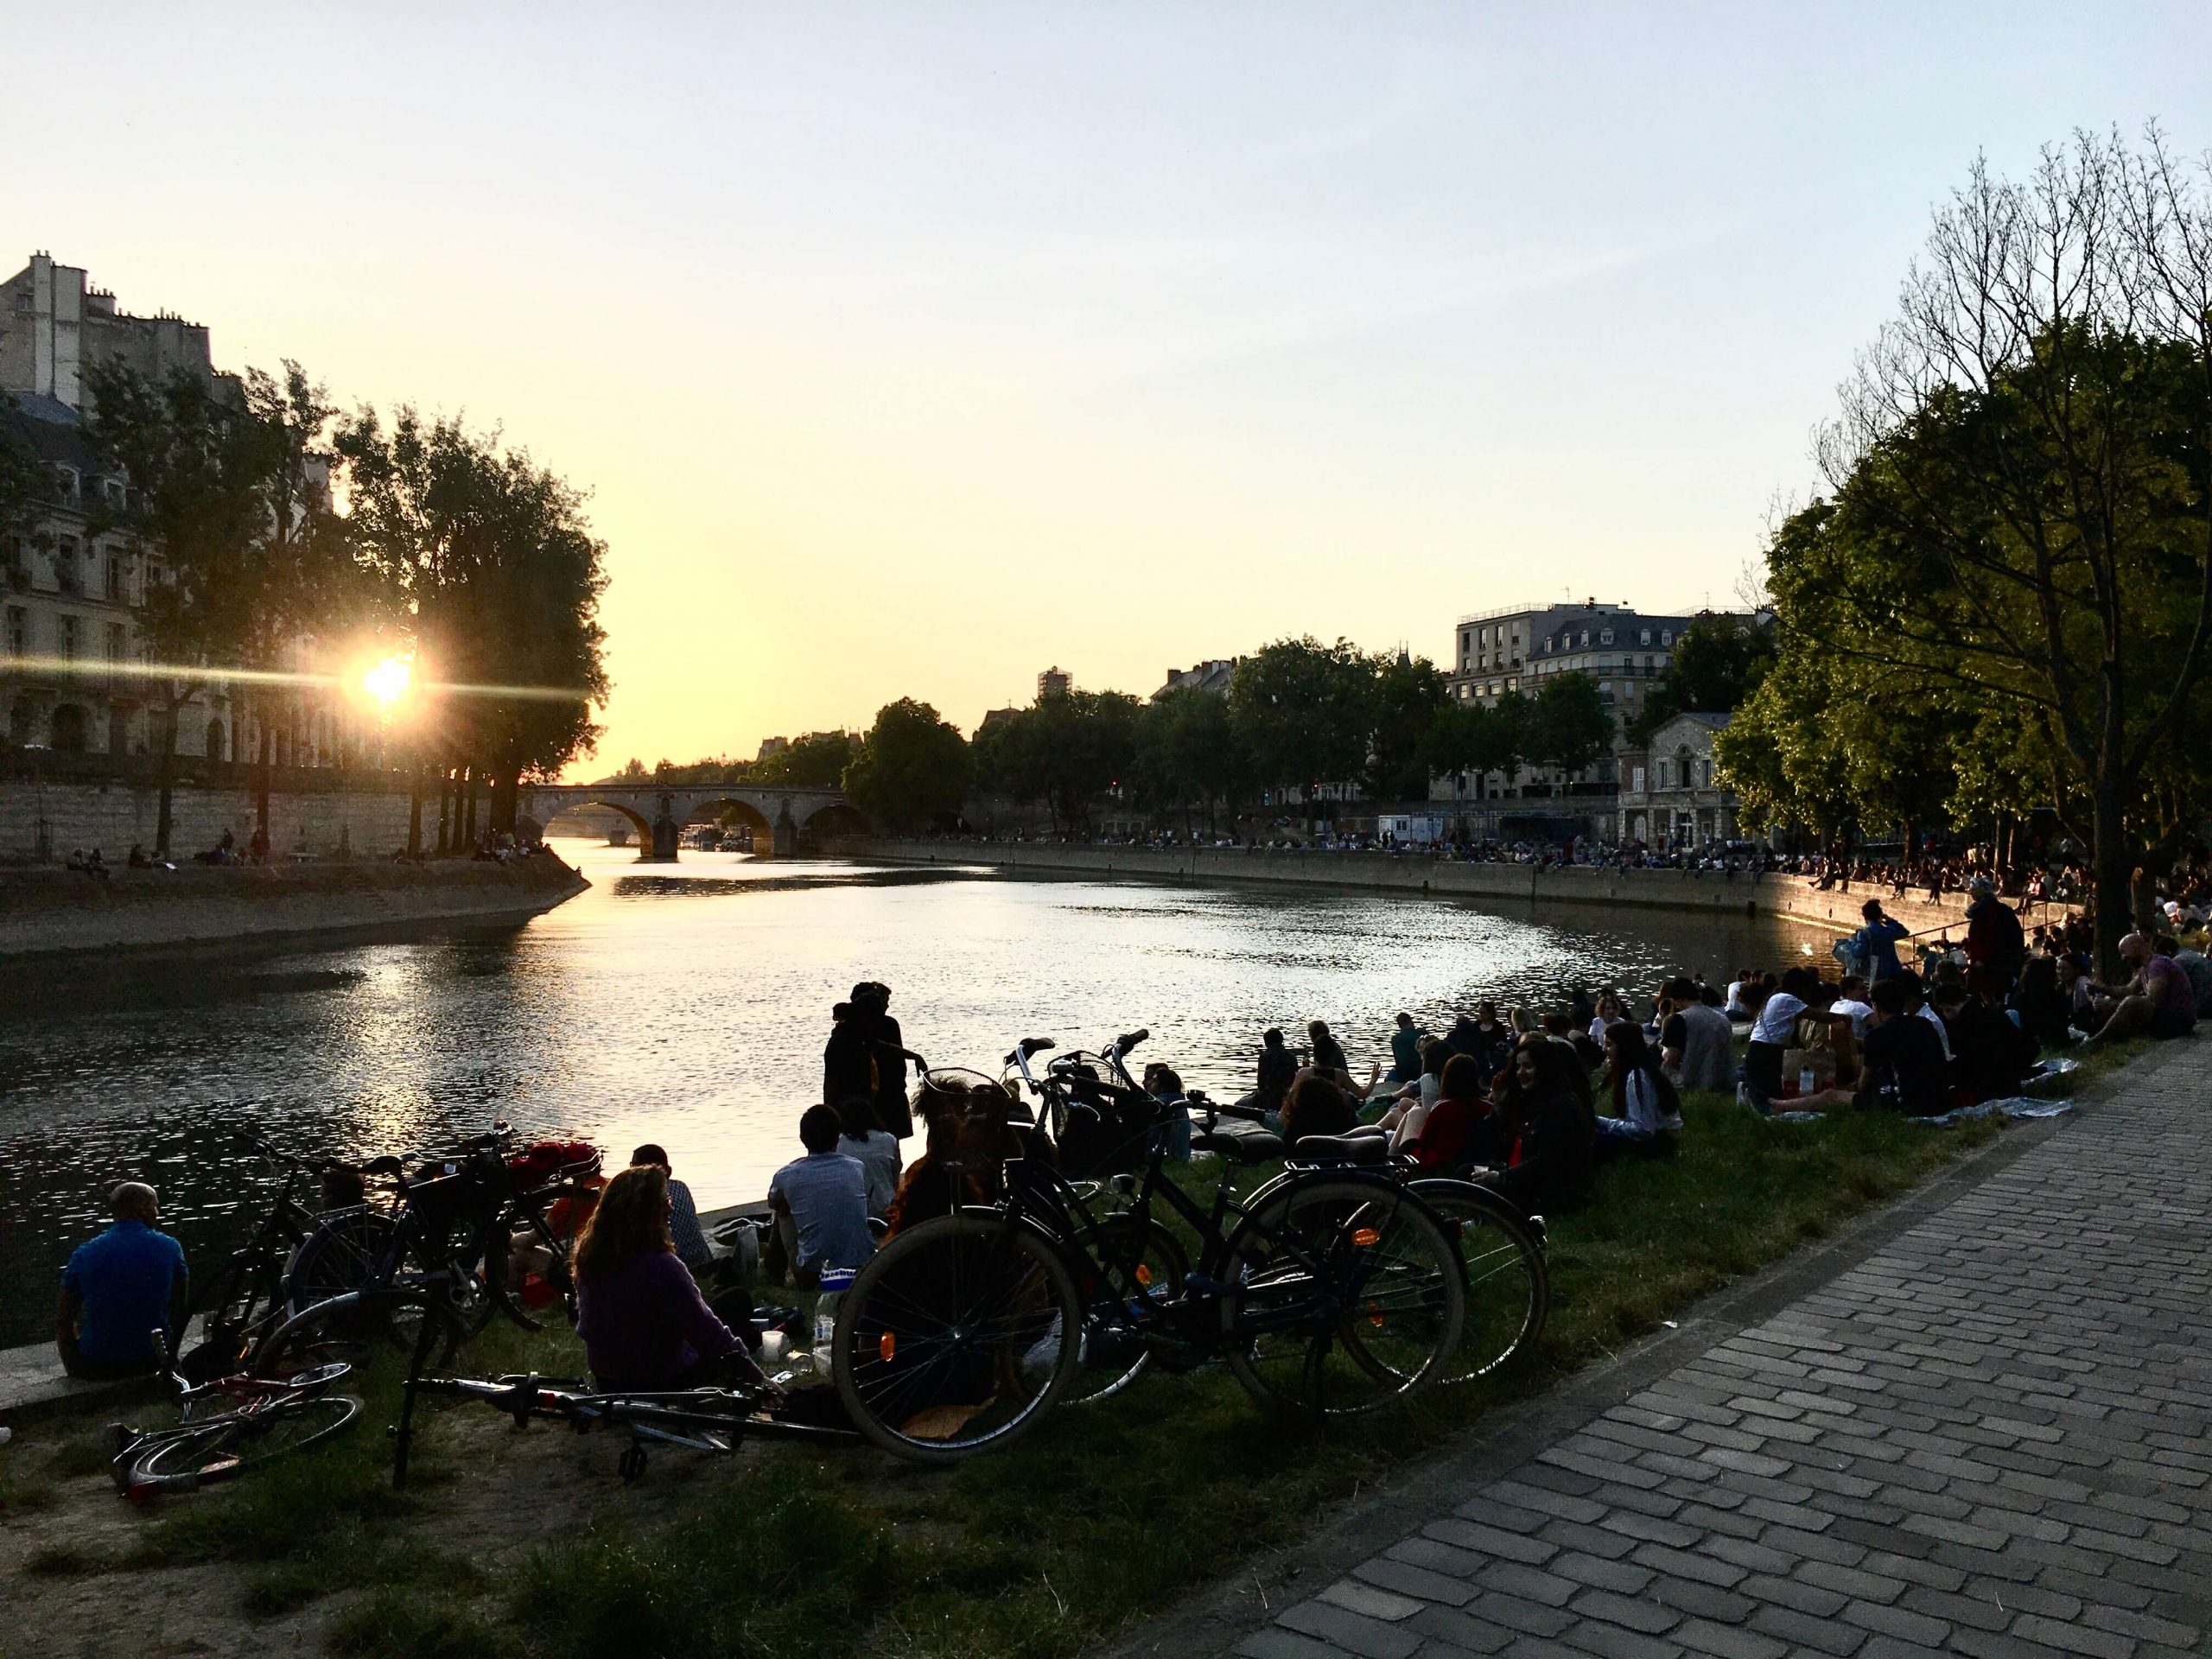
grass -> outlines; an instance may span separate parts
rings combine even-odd
[[[1539,1351],[1511,1376],[1462,1389],[1367,1432],[1302,1438],[1262,1415],[1224,1371],[1151,1379],[1100,1407],[1064,1412],[1014,1451],[944,1472],[918,1471],[865,1450],[760,1446],[707,1479],[655,1485],[665,1452],[631,1500],[582,1490],[559,1541],[490,1573],[475,1565],[480,1540],[439,1535],[437,1484],[469,1478],[435,1412],[417,1442],[416,1478],[404,1495],[391,1491],[385,1424],[397,1415],[394,1378],[372,1376],[361,1427],[321,1451],[178,1506],[144,1531],[127,1566],[224,1560],[239,1566],[245,1611],[272,1617],[346,1590],[327,1633],[333,1651],[419,1659],[464,1654],[530,1659],[676,1655],[1064,1659],[1268,1548],[1292,1542],[1389,1467],[1431,1451],[1503,1402],[1530,1394],[1655,1329],[1696,1298],[1825,1234],[2001,1132],[1989,1121],[1941,1130],[1885,1115],[1840,1115],[1815,1124],[1773,1124],[1719,1096],[1692,1096],[1679,1156],[1606,1168],[1586,1209],[1551,1219],[1552,1317]],[[499,1327],[467,1353],[470,1370],[574,1374],[582,1362],[570,1332],[531,1335]],[[2095,1055],[2075,1080],[2101,1074],[2126,1057]]]

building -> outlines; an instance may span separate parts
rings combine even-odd
[[[1737,797],[1717,783],[1713,739],[1731,722],[1728,714],[1693,712],[1676,715],[1656,728],[1645,749],[1624,754],[1616,830],[1618,841],[1694,847],[1738,838]]]
[[[113,296],[88,285],[85,271],[39,254],[0,289],[0,437],[29,453],[49,481],[26,527],[0,536],[0,740],[8,747],[125,758],[149,753],[156,741],[156,715],[167,703],[162,683],[136,671],[147,659],[138,626],[149,593],[164,579],[161,553],[116,522],[130,504],[130,482],[95,451],[84,432],[93,368],[117,361],[150,378],[183,372],[202,377],[218,397],[244,404],[238,380],[212,367],[207,328],[172,316],[139,317],[118,310]],[[345,766],[362,760],[376,735],[344,696],[327,690],[266,690],[250,700],[217,683],[198,688],[177,712],[177,754],[217,764],[258,757],[259,714],[268,716],[272,761],[283,766]]]
[[[762,739],[755,760],[755,764],[767,760],[772,755],[785,752],[791,747],[789,740],[782,736],[772,736]]]
[[[1580,603],[1512,606],[1459,619],[1448,693],[1462,700],[1493,702],[1510,691],[1534,695],[1548,675],[1577,671],[1598,678],[1601,695],[1624,725],[1636,717],[1652,682],[1669,664],[1675,644],[1694,617],[1641,613],[1623,603],[1603,603],[1592,598]]]
[[[1037,681],[1037,696],[1040,700],[1048,696],[1069,695],[1072,689],[1071,676],[1054,665],[1039,673]]]
[[[118,310],[113,293],[89,285],[86,270],[57,264],[42,251],[33,255],[23,270],[0,286],[0,388],[21,399],[40,397],[88,416],[91,378],[95,368],[112,361],[124,364],[150,382],[163,383],[180,370],[196,376],[228,399],[244,406],[238,379],[213,369],[208,328],[169,314],[139,316]]]
[[[1151,701],[1157,702],[1175,691],[1194,690],[1226,696],[1240,658],[1204,660],[1188,670],[1171,668],[1166,671],[1164,684],[1151,695]]]

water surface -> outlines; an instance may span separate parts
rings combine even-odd
[[[646,1139],[662,1142],[704,1207],[759,1198],[773,1168],[798,1153],[797,1117],[817,1096],[830,1007],[861,979],[889,983],[909,1044],[936,1063],[992,1071],[1017,1038],[1036,1033],[1090,1047],[1140,1024],[1154,1033],[1143,1056],[1170,1060],[1190,1084],[1227,1096],[1246,1090],[1260,1031],[1327,1019],[1357,1065],[1379,1054],[1399,1008],[1439,1030],[1478,999],[1554,1003],[1575,984],[1649,984],[1676,967],[1720,975],[1745,962],[1777,963],[1807,935],[1775,921],[1568,906],[1544,918],[1455,901],[1367,893],[1000,878],[980,870],[914,869],[686,853],[679,865],[642,866],[626,850],[572,842],[561,849],[594,880],[593,890],[524,925],[221,963],[187,960],[114,973],[46,968],[0,1006],[0,1343],[37,1340],[50,1332],[54,1275],[71,1245],[103,1224],[105,1192],[122,1179],[149,1179],[194,1258],[210,1261],[266,1192],[266,1174],[236,1143],[249,1127],[306,1154],[424,1150],[503,1117],[531,1132],[589,1139],[619,1158]]]

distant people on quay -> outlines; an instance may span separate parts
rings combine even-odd
[[[155,1187],[132,1180],[116,1186],[110,1199],[111,1226],[73,1251],[61,1274],[55,1342],[67,1375],[83,1380],[111,1380],[151,1374],[162,1363],[156,1334],[172,1355],[183,1332],[189,1302],[189,1283],[185,1254],[177,1239],[158,1230],[158,1199]]]

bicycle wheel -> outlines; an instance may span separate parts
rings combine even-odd
[[[320,1216],[314,1230],[295,1249],[285,1272],[285,1299],[289,1311],[294,1313],[349,1292],[368,1287],[385,1271],[390,1255],[395,1223],[384,1211],[357,1205]]]
[[[276,1262],[266,1257],[241,1253],[229,1259],[194,1295],[191,1313],[198,1316],[197,1343],[188,1340],[194,1330],[189,1319],[187,1324],[188,1340],[178,1357],[178,1370],[193,1381],[206,1381],[239,1370],[258,1338],[280,1311],[281,1273]]]
[[[1082,1286],[1086,1300],[1080,1360],[1063,1397],[1065,1404],[1084,1404],[1106,1399],[1124,1390],[1149,1368],[1152,1357],[1128,1304],[1141,1298],[1159,1306],[1180,1296],[1187,1273],[1186,1256],[1172,1233],[1158,1221],[1141,1222],[1132,1214],[1103,1217],[1096,1229],[1078,1239],[1096,1266],[1106,1269],[1102,1277],[1086,1263]]]
[[[283,1400],[257,1410],[242,1411],[164,1435],[133,1461],[126,1487],[180,1491],[220,1480],[324,1440],[348,1427],[360,1414],[364,1402],[351,1395],[325,1395],[312,1398]]]
[[[337,1363],[365,1370],[383,1352],[412,1357],[426,1319],[435,1325],[424,1361],[429,1370],[444,1371],[471,1331],[444,1297],[420,1291],[354,1293],[332,1299],[296,1314],[269,1332],[255,1348],[250,1367],[256,1376],[283,1378]]]
[[[1062,1333],[1081,1331],[1082,1300],[1060,1250],[1037,1233],[992,1214],[939,1217],[896,1236],[861,1268],[842,1300],[832,1348],[832,1374],[852,1422],[876,1446],[915,1462],[943,1464],[1012,1443],[1039,1421],[1077,1368],[1080,1344]]]
[[[1489,1375],[1533,1348],[1541,1335],[1548,1313],[1549,1288],[1546,1256],[1531,1232],[1470,1184],[1454,1179],[1414,1181],[1410,1189],[1449,1224],[1457,1224],[1460,1257],[1465,1274],[1465,1307],[1459,1343],[1444,1381],[1456,1383]]]
[[[1241,1224],[1230,1241],[1222,1276],[1234,1289],[1222,1300],[1230,1368],[1262,1406],[1325,1419],[1357,1416],[1413,1398],[1443,1378],[1459,1340],[1464,1313],[1463,1278],[1454,1246],[1430,1211],[1402,1190],[1368,1181],[1325,1176],[1294,1181]]]

